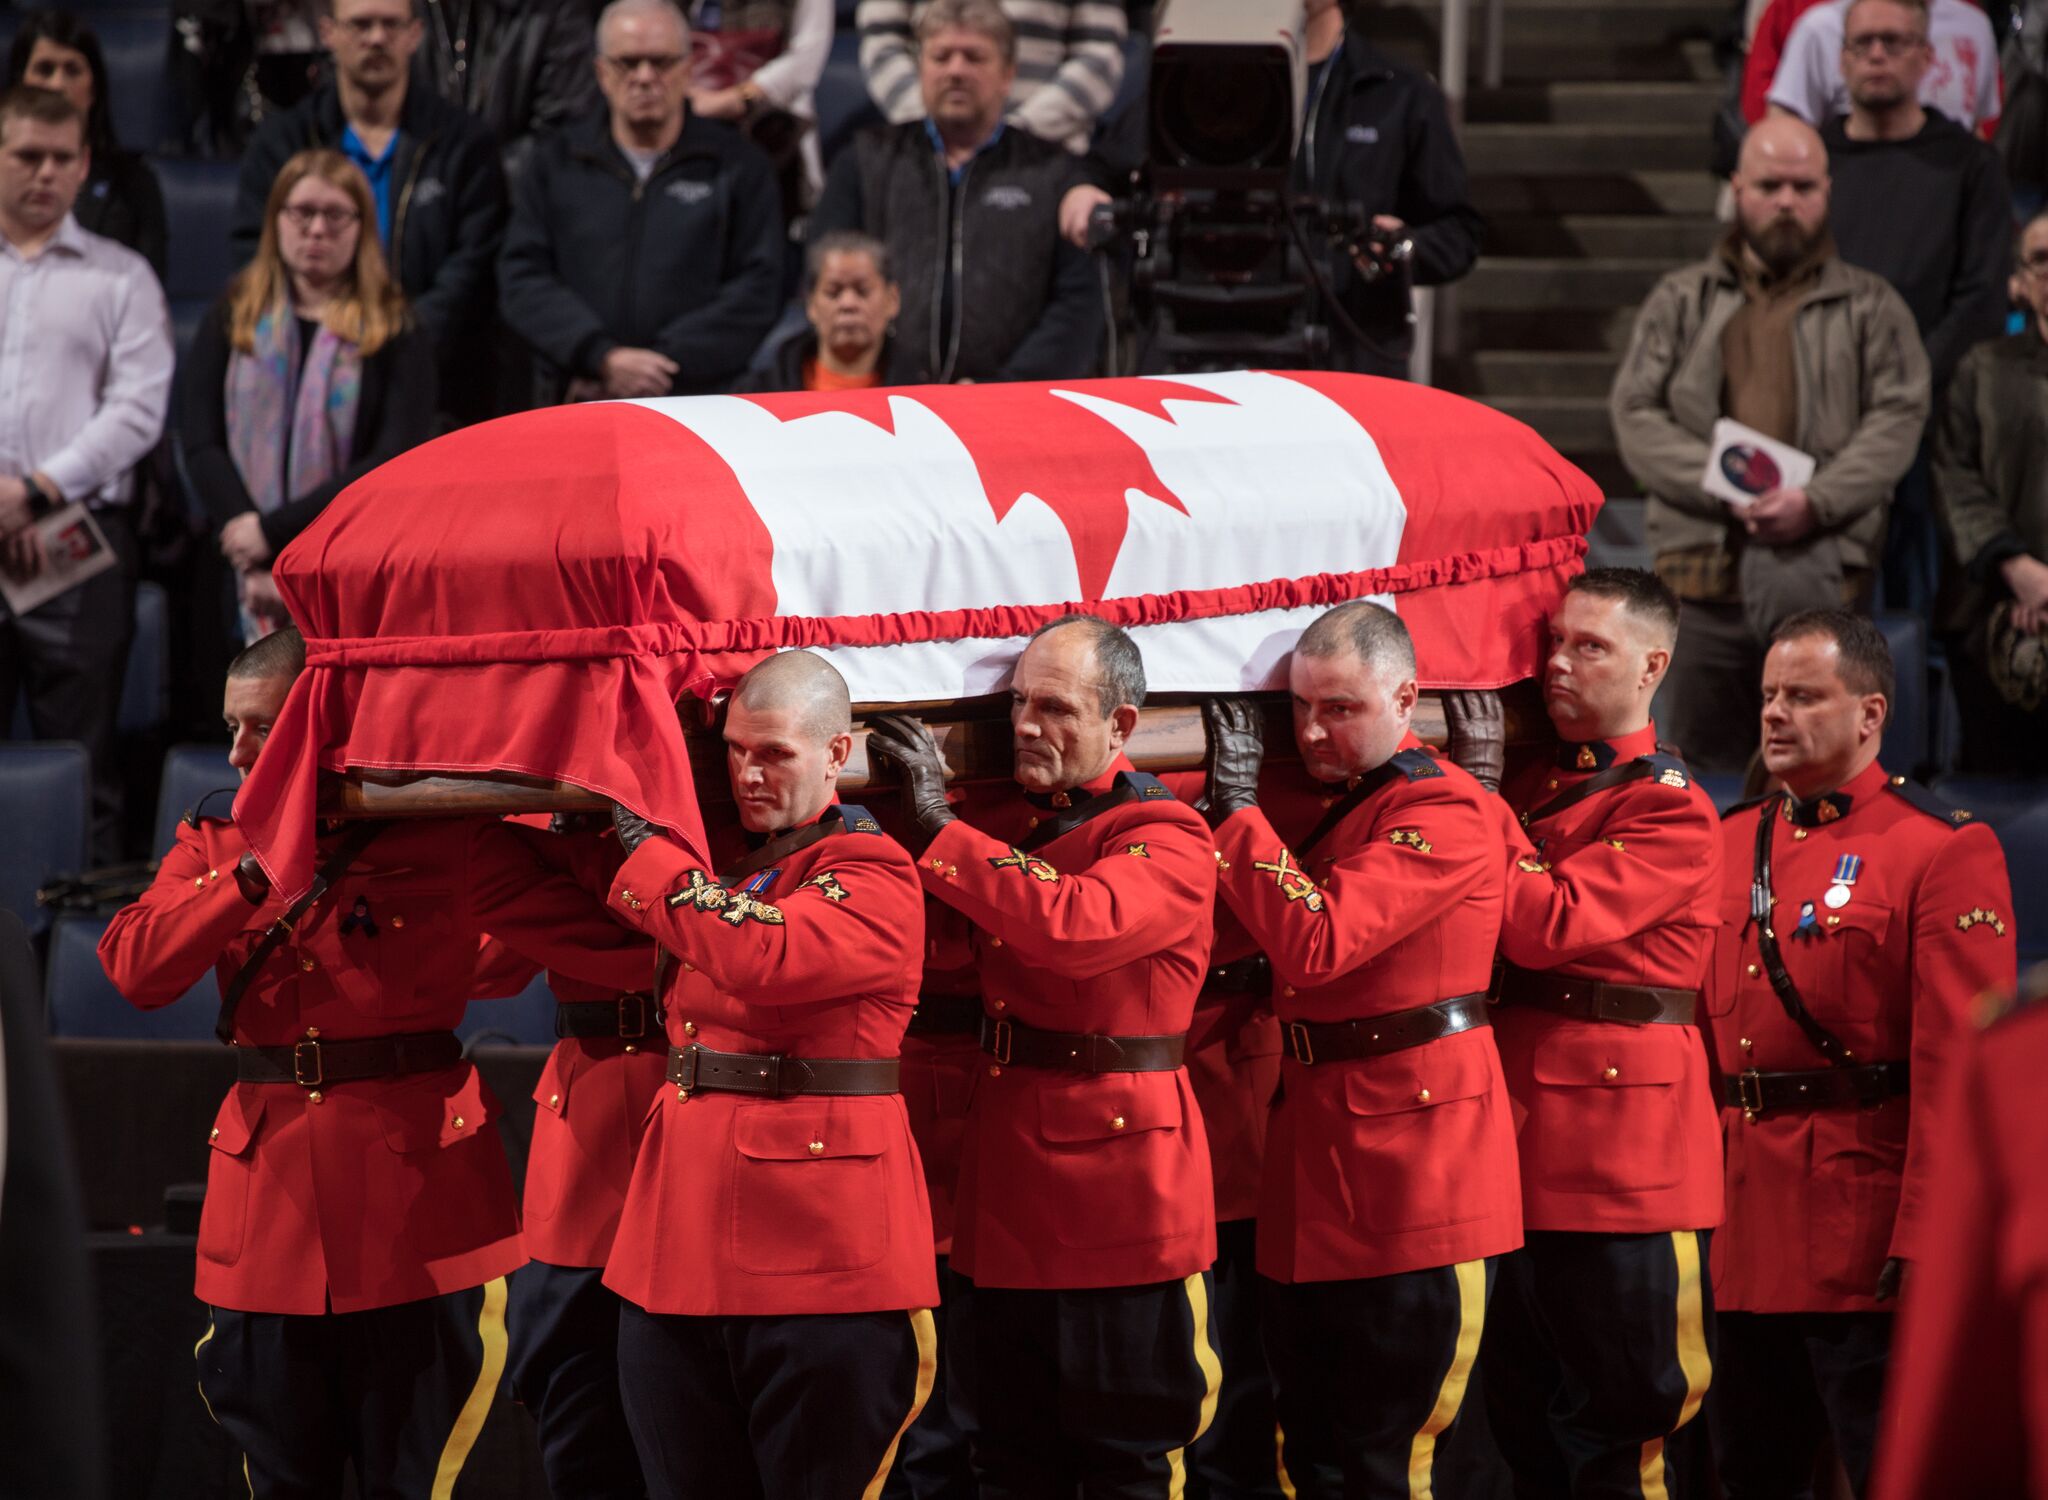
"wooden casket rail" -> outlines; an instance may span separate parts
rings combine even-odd
[[[391,818],[601,810],[609,807],[607,800],[580,787],[507,773],[488,777],[363,771],[323,777],[322,810],[330,816]],[[838,786],[849,797],[894,786],[894,775],[885,768],[877,778],[870,766],[861,714],[899,709],[916,712],[930,725],[954,782],[998,782],[1011,777],[1012,759],[1006,700],[994,697],[963,702],[925,705],[857,705],[854,747]],[[1205,762],[1206,738],[1198,703],[1164,703],[1144,708],[1126,751],[1137,769],[1154,773],[1197,771]],[[729,790],[713,711],[706,705],[685,705],[693,775],[700,797],[707,802],[728,800]],[[1505,738],[1510,748],[1552,741],[1554,736],[1533,681],[1503,689]],[[1265,710],[1269,753],[1278,758],[1296,758],[1288,701],[1284,693],[1257,694]],[[1426,743],[1441,747],[1447,734],[1439,696],[1425,691],[1414,716],[1414,731]]]

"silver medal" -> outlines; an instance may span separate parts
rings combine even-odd
[[[1827,907],[1838,910],[1847,905],[1851,897],[1851,887],[1847,884],[1836,883],[1829,888],[1823,899]]]

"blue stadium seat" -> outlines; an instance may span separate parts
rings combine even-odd
[[[120,144],[129,150],[153,150],[173,132],[169,119],[171,100],[168,65],[171,30],[168,8],[123,8],[118,12],[109,11],[90,17],[106,60],[114,128]]]
[[[183,744],[170,747],[164,760],[157,803],[152,846],[153,855],[161,857],[175,842],[177,822],[207,794],[221,788],[237,787],[240,778],[227,761],[227,749],[215,745]],[[209,810],[225,813],[232,799],[220,797]]]
[[[1744,773],[1710,773],[1692,772],[1693,779],[1709,796],[1716,808],[1724,812],[1740,800],[1745,778]]]
[[[2048,956],[2048,802],[2043,802],[2010,819],[1997,829],[2006,857],[2014,905],[2015,932],[2021,969]]]
[[[1934,793],[1950,806],[1970,810],[1981,820],[1999,828],[2048,801],[2048,785],[2043,782],[1963,774],[1941,777],[1931,785]]]
[[[48,913],[36,905],[34,892],[52,876],[79,872],[86,867],[90,764],[84,747],[71,741],[0,744],[0,826],[7,830],[7,855],[0,859],[0,906],[17,913],[34,936],[48,926]]]
[[[134,610],[135,633],[125,672],[116,726],[120,733],[146,732],[160,728],[168,717],[168,610],[166,590],[159,584],[145,580],[137,585]]]
[[[519,995],[504,999],[472,1002],[456,1032],[467,1043],[480,1038],[486,1042],[534,1046],[552,1046],[556,1038],[554,1028],[556,1001],[544,974],[536,977]]]
[[[827,61],[815,91],[818,138],[822,161],[828,171],[837,154],[859,129],[882,122],[882,116],[870,98],[858,58],[857,36],[849,25],[836,32]]]
[[[198,303],[201,311],[224,291],[229,277],[238,266],[228,241],[239,175],[239,163],[166,158],[154,162],[164,194],[170,235],[165,289],[175,314],[180,303]]]
[[[211,1040],[219,1004],[218,982],[211,971],[174,1004],[151,1011],[140,1011],[125,1000],[106,975],[95,951],[109,918],[68,913],[59,917],[51,934],[45,989],[50,1031],[53,1035],[107,1039]]]
[[[1921,616],[1904,612],[1885,611],[1873,616],[1892,653],[1898,692],[1884,734],[1881,758],[1886,768],[1895,774],[1918,776],[1928,761],[1931,742],[1930,720],[1931,708],[1927,628]]]

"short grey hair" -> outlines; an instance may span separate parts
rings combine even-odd
[[[806,296],[814,290],[820,277],[825,259],[831,254],[865,254],[872,260],[883,283],[893,281],[888,247],[881,239],[859,230],[841,229],[827,232],[811,243],[806,252],[804,287]]]
[[[595,48],[599,56],[603,56],[603,34],[607,26],[615,17],[632,14],[665,15],[674,21],[687,46],[690,28],[686,14],[674,0],[611,0],[600,13],[595,32]]]
[[[1141,653],[1126,631],[1111,623],[1094,616],[1072,613],[1051,621],[1035,630],[1029,640],[1034,641],[1062,628],[1075,627],[1085,630],[1091,640],[1097,673],[1097,689],[1100,712],[1106,718],[1123,705],[1142,706],[1146,693],[1146,682]]]
[[[1294,649],[1298,655],[1325,659],[1350,649],[1375,674],[1390,674],[1403,681],[1416,676],[1416,660],[1411,634],[1395,612],[1371,601],[1361,600],[1336,606],[1316,619],[1304,630]]]
[[[1014,23],[996,0],[931,0],[916,18],[914,29],[920,52],[941,29],[957,28],[977,32],[995,42],[1005,62],[1015,64],[1018,39]]]

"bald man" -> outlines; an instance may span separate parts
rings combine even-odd
[[[1827,602],[1867,609],[1892,493],[1913,459],[1929,408],[1929,367],[1910,310],[1882,278],[1841,261],[1828,229],[1829,162],[1818,134],[1796,118],[1770,118],[1751,128],[1732,179],[1738,221],[1710,256],[1665,276],[1643,305],[1610,399],[1620,455],[1649,495],[1647,530],[1657,573],[1679,598],[1686,651],[1675,659],[1657,703],[1659,725],[1696,771],[1741,771],[1756,749],[1762,658],[1774,628],[1792,613]],[[1816,461],[1811,478],[1795,485],[1762,453],[1716,455],[1714,426],[1723,417],[1801,451]],[[1703,490],[1711,455],[1725,478],[1754,497],[1737,506]]]
[[[839,805],[835,786],[853,745],[847,687],[823,659],[795,651],[767,659],[739,682],[724,728],[732,790],[752,851],[714,873],[675,840],[622,807],[614,817],[627,857],[610,887],[613,908],[659,943],[669,1063],[635,1166],[604,1282],[622,1297],[618,1364],[628,1423],[652,1497],[877,1494],[903,1434],[929,1397],[936,1367],[930,1208],[898,1081],[898,1049],[916,1001],[923,949],[923,894],[911,858],[862,808]]]

